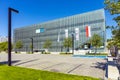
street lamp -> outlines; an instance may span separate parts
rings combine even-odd
[[[11,66],[11,13],[12,11],[18,13],[20,13],[18,11],[12,8],[8,8],[8,66]]]
[[[72,35],[72,54],[74,54],[74,33],[70,34]]]
[[[103,45],[105,48],[105,38],[106,34],[105,36],[105,31],[103,31]]]
[[[33,38],[29,38],[31,39],[32,46],[31,44],[32,47],[31,48],[32,54],[33,52]]]
[[[102,38],[102,46],[104,46],[104,31],[102,31],[102,36],[101,34]]]

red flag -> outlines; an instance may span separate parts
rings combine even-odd
[[[88,26],[86,26],[86,37],[89,37]]]
[[[91,30],[90,26],[86,26],[86,37],[91,37]]]

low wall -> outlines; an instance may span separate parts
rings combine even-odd
[[[52,54],[60,54],[60,52],[49,52]]]
[[[87,53],[92,51],[89,50],[74,50],[74,55],[85,55]],[[72,52],[71,50],[70,52]]]

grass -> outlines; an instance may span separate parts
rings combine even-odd
[[[72,55],[72,53],[68,52],[60,52],[61,55]]]
[[[109,54],[105,53],[95,53],[97,54],[93,53],[88,53],[90,54],[87,53],[86,55],[90,55],[101,56],[107,56]]]
[[[100,79],[84,76],[71,75],[59,73],[45,71],[37,70],[26,68],[16,67],[14,66],[10,67],[5,65],[0,65],[0,80],[98,80]]]

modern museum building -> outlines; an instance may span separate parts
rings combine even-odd
[[[105,50],[106,42],[105,19],[105,14],[104,9],[101,9],[97,10],[80,14],[75,15],[61,18],[59,19],[52,20],[47,22],[44,22],[39,24],[35,24],[30,26],[26,26],[19,28],[14,29],[14,43],[18,42],[16,41],[21,41],[23,45],[23,47],[19,50],[24,51],[29,51],[31,50],[30,46],[31,42],[31,39],[33,39],[33,50],[40,50],[45,48],[43,47],[46,40],[50,40],[52,42],[51,46],[48,50],[52,52],[59,52],[66,51],[66,49],[63,45],[63,43],[64,39],[70,37],[71,39],[73,34],[74,36],[74,50],[77,49],[89,49],[88,45],[85,47],[91,37],[95,34],[101,35],[103,44],[102,45],[98,50],[104,51]],[[89,34],[90,35],[86,34],[86,28],[88,28]],[[93,48],[91,44],[91,49]],[[70,49],[72,49],[71,47]]]

